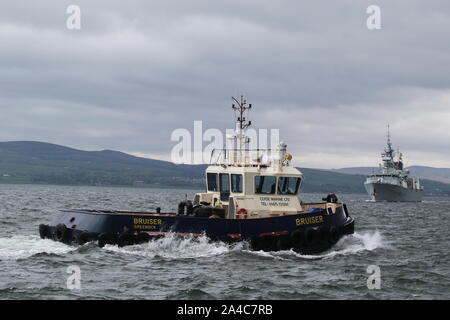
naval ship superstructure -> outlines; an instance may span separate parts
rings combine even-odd
[[[403,154],[393,149],[390,137],[390,131],[388,125],[387,141],[387,145],[382,155],[382,164],[380,164],[380,170],[367,176],[364,186],[373,201],[406,202],[418,202],[422,201],[423,193],[423,189],[418,178],[410,175],[409,170],[404,169],[403,158],[402,160]]]

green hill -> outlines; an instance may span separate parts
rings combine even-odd
[[[133,186],[149,186],[199,188],[204,189],[204,175],[205,165],[177,165],[170,162],[137,157],[124,153],[110,150],[96,151],[84,151],[48,143],[40,142],[18,141],[14,142],[0,142],[0,183],[22,183],[45,184]],[[358,174],[349,174],[317,169],[299,168],[305,174],[305,179],[302,191],[324,193],[330,191],[341,193],[366,193],[363,184],[365,176]],[[434,181],[422,179],[427,195],[450,195],[450,185]]]
[[[339,173],[316,169],[298,168],[304,175],[304,182],[302,190],[304,192],[327,192],[332,191],[338,193],[365,193],[364,184],[365,176]]]
[[[169,162],[136,157],[120,152],[108,150],[100,151],[84,151],[47,143],[37,142],[17,141],[19,142],[0,142],[0,183],[29,183],[52,184],[87,185],[130,185],[139,184],[155,186],[161,185],[176,186],[191,186],[196,187],[203,186],[203,176],[204,166],[177,165]]]

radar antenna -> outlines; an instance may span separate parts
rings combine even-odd
[[[244,116],[244,112],[249,110],[253,107],[250,103],[247,107],[246,104],[247,104],[246,99],[245,100],[242,94],[239,102],[236,98],[232,97],[232,99],[236,102],[237,106],[234,104],[232,104],[232,109],[239,112],[239,116],[237,118],[237,122],[239,122],[240,126],[239,126],[242,131],[251,125],[251,121],[247,122]]]
[[[238,113],[236,121],[236,134],[234,137],[237,141],[239,148],[239,161],[245,163],[246,159],[245,155],[249,152],[242,149],[247,149],[249,144],[250,140],[249,138],[245,136],[245,129],[251,125],[251,121],[247,121],[245,117],[245,111],[247,114],[252,107],[251,103],[247,105],[247,102],[243,95],[241,95],[239,100],[233,97],[231,98],[237,103],[232,105],[232,109]],[[243,153],[244,150],[245,156]]]
[[[392,146],[390,138],[390,126],[388,122],[387,129],[387,141],[388,149],[391,150],[392,150]]]

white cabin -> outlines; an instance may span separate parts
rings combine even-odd
[[[225,217],[230,219],[239,218],[246,219],[279,216],[299,213],[304,210],[297,195],[303,182],[303,174],[295,168],[290,166],[292,156],[286,152],[286,144],[280,143],[275,151],[258,149],[252,150],[248,148],[250,140],[245,134],[245,130],[252,122],[245,122],[244,111],[251,109],[251,104],[247,108],[245,100],[241,98],[240,102],[236,100],[238,107],[232,107],[239,112],[235,134],[228,137],[228,145],[238,147],[212,151],[211,159],[212,163],[206,170],[206,192],[196,194],[193,202],[194,206],[202,204],[225,209]]]

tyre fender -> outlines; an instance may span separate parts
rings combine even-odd
[[[50,238],[50,232],[49,227],[48,225],[40,224],[39,227],[39,232],[41,239]]]
[[[310,228],[305,231],[305,245],[307,246],[311,246],[317,243],[318,233],[317,231],[312,228]]]
[[[333,225],[330,229],[330,235],[329,240],[331,244],[334,244],[338,242],[339,238],[339,233],[338,229],[334,226]]]
[[[56,226],[54,231],[54,235],[56,239],[57,240],[65,243],[69,243],[71,239],[70,238],[70,231],[66,226],[66,225],[61,223]]]
[[[305,234],[303,231],[299,230],[294,230],[290,235],[291,242],[294,247],[297,248],[301,248],[305,243]]]

